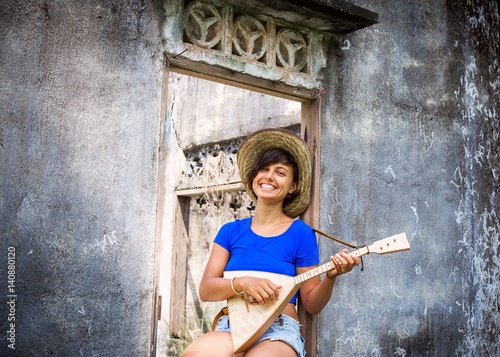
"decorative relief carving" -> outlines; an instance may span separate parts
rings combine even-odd
[[[216,7],[207,3],[199,1],[196,1],[189,4],[186,9],[185,33],[188,40],[197,45],[204,48],[211,48],[217,45],[220,41],[222,34],[222,19]]]
[[[237,150],[242,139],[236,139],[228,141],[214,144],[209,144],[186,150],[186,165],[177,189],[195,188],[226,184],[239,181],[239,177],[236,162],[236,156]]]
[[[278,32],[276,41],[278,64],[288,69],[293,69],[297,71],[301,71],[307,63],[308,59],[307,43],[303,36],[298,32],[292,29],[284,28]]]
[[[235,20],[233,26],[234,29],[232,39],[237,54],[252,60],[258,60],[265,54],[267,47],[267,36],[265,27],[260,21],[248,15],[240,15]]]
[[[185,12],[184,38],[186,42],[211,52],[218,52],[238,60],[280,70],[309,75],[311,66],[311,49],[310,42],[311,30],[294,26],[266,15],[259,15],[251,16],[247,14],[236,13],[232,7],[223,4],[215,5],[205,1],[195,0],[187,5]],[[275,33],[278,26],[279,31]]]

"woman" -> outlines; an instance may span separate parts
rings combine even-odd
[[[311,164],[309,150],[303,140],[290,131],[279,129],[267,129],[256,132],[245,139],[238,149],[237,160],[241,178],[247,192],[256,203],[255,216],[223,225],[217,235],[199,288],[200,298],[204,301],[220,301],[244,292],[262,304],[269,304],[278,298],[280,286],[269,280],[245,276],[229,279],[223,278],[223,271],[253,270],[277,273],[294,276],[305,272],[319,265],[319,252],[314,230],[296,218],[308,207],[311,178]],[[237,357],[272,357],[301,357],[305,355],[304,342],[300,334],[295,295],[279,317],[254,345],[245,352],[236,354]],[[337,275],[351,271],[361,261],[343,250],[330,259],[336,268],[327,272],[322,280],[318,277],[306,281],[299,291],[301,302],[310,314],[318,314],[330,299]],[[188,357],[198,356],[233,357],[233,349],[228,316],[222,316],[217,323],[215,331],[205,334],[191,344],[181,356]]]

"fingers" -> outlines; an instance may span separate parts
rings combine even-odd
[[[261,298],[261,300],[257,299],[258,300],[260,304],[263,304],[276,301],[279,297],[279,289],[277,285],[268,280],[265,280],[260,287],[259,294]]]
[[[254,296],[260,304],[264,304],[276,301],[278,298],[278,291],[273,289],[271,286],[265,286],[261,287],[258,292],[257,296]]]
[[[331,259],[335,266],[338,275],[344,274],[351,271],[354,267],[360,264],[360,259],[353,254],[348,254],[346,249],[341,251],[331,258]]]
[[[334,267],[329,271],[326,274],[326,275],[329,279],[333,279],[337,276],[341,274],[341,269],[340,262],[337,257],[331,256],[330,259]],[[331,275],[330,276],[329,272],[332,272],[335,271],[335,274]]]
[[[335,257],[340,266],[340,274],[344,274],[350,272],[355,266],[360,264],[360,261],[358,257],[357,257],[353,254],[347,254],[347,249],[344,249],[335,255]]]
[[[247,278],[245,281],[245,291],[253,297],[260,304],[265,304],[276,301],[279,297],[279,290],[282,287],[273,283],[269,279],[251,278]]]

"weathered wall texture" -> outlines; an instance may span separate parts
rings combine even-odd
[[[368,255],[365,259],[365,271],[339,278],[335,298],[320,316],[319,356],[498,356],[500,352],[498,303],[500,274],[498,256],[500,225],[498,217],[499,173],[499,104],[500,100],[498,7],[495,1],[427,2],[414,1],[408,2],[351,1],[379,13],[379,24],[344,37],[328,56],[336,62],[325,76],[329,95],[324,95],[322,125],[321,228],[335,236],[361,245],[404,231],[409,237],[412,251],[385,256]],[[320,239],[323,259],[341,246]]]
[[[172,73],[169,88],[175,98],[170,107],[172,117],[176,118],[175,127],[180,148],[186,150],[210,143],[221,142],[235,138],[243,137],[259,129],[274,126],[285,127],[300,123],[300,103],[291,101],[217,83],[188,76]]]
[[[103,1],[22,1],[3,1],[0,16],[0,221],[1,263],[0,356],[145,356],[149,353],[152,331],[154,244],[155,240],[157,157],[160,128],[160,106],[162,54],[158,50],[157,9],[150,2],[134,1],[109,2]],[[7,347],[8,321],[6,316],[7,284],[7,247],[15,247],[16,261],[15,350]]]
[[[363,244],[403,231],[409,235],[412,251],[388,256],[369,255],[365,260],[365,271],[339,278],[334,300],[319,316],[318,356],[449,356],[493,356],[499,354],[499,271],[498,248],[500,225],[498,218],[499,171],[499,35],[497,2],[473,0],[451,1],[390,1],[352,0],[351,3],[379,13],[379,24],[338,39],[320,57],[312,79],[328,89],[323,95],[320,229],[345,240]],[[199,142],[196,135],[168,142],[166,148],[159,147],[160,133],[176,134],[172,117],[160,124],[162,52],[180,53],[183,49],[179,18],[182,0],[165,0],[160,7],[153,1],[5,1],[0,16],[0,263],[2,301],[0,311],[0,356],[147,356],[152,344],[155,235],[158,192],[164,190],[172,199],[179,172],[186,167],[177,157],[193,146],[225,140],[212,131],[213,139]],[[8,292],[7,252],[15,248],[16,278],[12,292]],[[158,152],[164,150],[170,163],[164,178],[167,187],[158,187]],[[9,313],[13,310],[6,303],[14,294],[15,350],[8,348]],[[320,238],[322,261],[341,247]],[[168,244],[162,244],[162,278],[169,280]],[[261,67],[253,72],[249,65],[245,73],[280,77]],[[171,214],[164,211],[164,225],[171,221]],[[238,64],[222,57],[224,63]]]

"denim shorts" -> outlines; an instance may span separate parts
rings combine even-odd
[[[269,328],[255,343],[252,347],[265,340],[278,341],[283,341],[292,347],[296,352],[299,357],[304,357],[306,353],[304,347],[304,340],[300,333],[299,323],[294,319],[286,315],[280,314],[278,317]],[[215,331],[231,332],[230,329],[229,317],[226,315],[220,317],[216,325]]]

